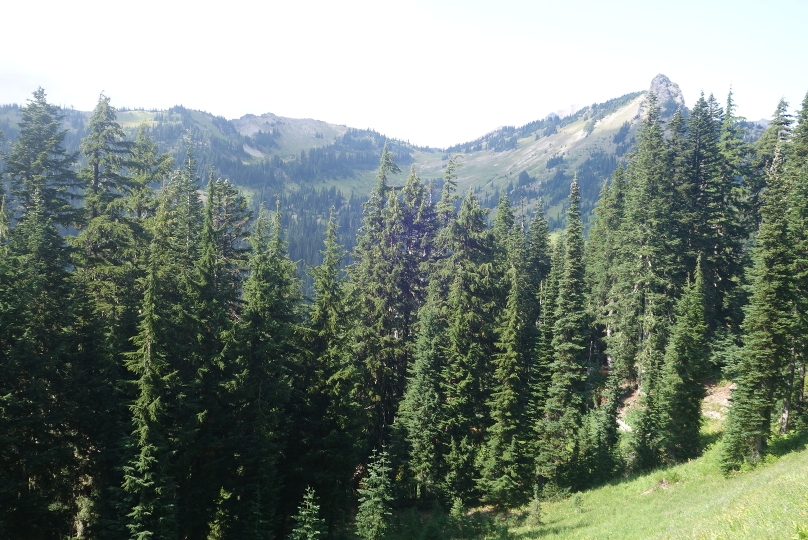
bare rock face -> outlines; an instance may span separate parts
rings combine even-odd
[[[678,85],[663,74],[658,74],[652,81],[649,89],[649,93],[654,93],[657,97],[657,102],[660,109],[661,117],[666,118],[672,116],[679,107],[685,112],[687,111],[683,95]],[[642,119],[648,111],[645,100],[640,107],[639,115]]]

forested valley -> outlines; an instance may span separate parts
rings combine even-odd
[[[492,514],[522,507],[540,524],[541,503],[636,473],[697,458],[704,449],[701,406],[707,380],[735,383],[721,446],[721,468],[729,476],[764,462],[773,437],[808,437],[806,370],[808,346],[808,95],[794,115],[782,100],[759,140],[749,142],[730,94],[725,104],[703,95],[691,109],[663,117],[653,92],[647,96],[635,145],[604,185],[585,238],[579,183],[572,179],[562,233],[552,233],[541,205],[529,212],[502,194],[491,219],[474,190],[459,194],[457,178],[464,156],[450,155],[440,182],[423,180],[386,145],[381,151],[375,187],[362,207],[360,232],[347,251],[340,241],[338,208],[323,225],[319,264],[305,269],[309,292],[288,248],[284,201],[255,211],[238,188],[240,178],[201,177],[192,146],[178,159],[160,152],[148,126],[127,137],[108,98],[102,95],[76,151],[66,150],[62,114],[40,88],[23,108],[15,139],[4,153],[0,203],[0,538],[309,539],[483,538],[495,532]],[[638,398],[629,427],[619,413],[628,395]]]

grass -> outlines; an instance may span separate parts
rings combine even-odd
[[[718,464],[720,426],[719,422],[708,422],[703,436],[710,444],[702,457],[683,464],[620,481],[555,502],[542,503],[542,526],[512,526],[509,537],[521,539],[712,539],[775,539],[808,538],[799,535],[801,530],[808,534],[808,454],[804,440],[780,443],[785,448],[800,448],[779,457],[771,457],[756,469],[736,474],[728,478],[722,477]]]

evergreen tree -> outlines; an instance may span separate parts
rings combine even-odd
[[[455,215],[455,203],[460,197],[456,194],[457,186],[458,168],[462,167],[462,155],[458,154],[450,157],[444,170],[442,191],[441,198],[436,206],[440,227],[447,228]]]
[[[494,353],[493,309],[495,305],[492,263],[493,259],[490,236],[485,230],[485,213],[471,190],[464,199],[456,220],[451,223],[447,238],[447,251],[452,255],[446,260],[445,273],[451,277],[446,298],[446,361],[441,374],[441,391],[444,396],[443,452],[443,492],[452,500],[457,497],[465,501],[476,499],[474,464],[487,422],[485,406],[491,375],[486,362]]]
[[[128,464],[124,466],[124,489],[129,493],[131,509],[127,526],[132,537],[139,540],[148,538],[161,539],[176,538],[178,529],[176,499],[176,483],[172,468],[171,457],[176,448],[168,421],[172,413],[173,390],[177,383],[177,373],[167,361],[165,344],[166,336],[160,325],[159,290],[159,279],[157,269],[156,247],[153,243],[150,255],[139,329],[134,341],[138,349],[127,356],[127,367],[136,377],[137,399],[131,407],[134,428],[131,445],[134,454]]]
[[[704,313],[704,286],[699,259],[693,282],[687,285],[677,304],[676,319],[666,351],[659,394],[659,407],[662,417],[662,434],[661,449],[665,457],[673,462],[697,457],[699,453],[699,435],[702,421],[701,404],[705,394],[702,382],[705,375],[707,359],[706,328]]]
[[[727,428],[723,441],[722,467],[727,471],[738,467],[745,461],[754,463],[763,456],[771,429],[771,419],[775,400],[780,394],[783,368],[788,362],[792,348],[793,306],[792,288],[793,254],[791,250],[787,208],[790,186],[783,172],[782,150],[778,148],[768,174],[768,180],[761,212],[762,220],[753,253],[754,265],[751,271],[751,294],[743,325],[745,335],[743,354],[737,370],[737,387],[733,393]]]
[[[440,377],[445,361],[445,336],[446,324],[440,314],[441,300],[436,281],[431,284],[427,300],[419,315],[419,331],[415,353],[415,359],[410,369],[406,391],[400,406],[397,424],[403,432],[402,436],[406,441],[408,448],[408,467],[414,478],[416,486],[416,500],[420,501],[430,496],[435,497],[438,493],[439,486],[440,444],[440,427],[443,415]]]
[[[125,170],[131,155],[131,143],[127,141],[108,97],[102,95],[87,125],[88,134],[81,143],[81,150],[88,164],[78,172],[85,185],[84,222],[77,236],[68,238],[73,247],[74,289],[85,305],[87,338],[82,345],[84,375],[87,379],[87,391],[80,394],[82,429],[89,439],[87,461],[89,468],[87,475],[92,481],[94,511],[98,516],[95,535],[114,537],[122,534],[125,518],[116,510],[122,503],[120,463],[125,460],[124,440],[130,424],[126,408],[126,396],[119,382],[127,378],[119,358],[131,350],[131,337],[137,334],[138,318],[143,292],[138,282],[144,276],[145,240],[141,225],[133,222],[122,204],[130,186]]]
[[[88,524],[85,518],[77,519],[79,496],[84,503],[87,494],[80,477],[86,470],[87,445],[75,388],[84,388],[86,362],[79,347],[86,336],[86,318],[77,316],[82,303],[75,299],[71,289],[69,252],[56,228],[78,222],[78,214],[71,206],[69,189],[78,186],[77,178],[71,169],[76,157],[63,149],[65,131],[61,129],[59,109],[47,103],[41,87],[22,110],[19,137],[5,157],[6,170],[18,210],[16,226],[8,231],[3,198],[0,283],[0,363],[3,373],[0,383],[0,448],[0,534],[11,539],[53,535],[68,537],[77,534]]]
[[[78,197],[73,190],[82,186],[72,167],[77,157],[64,149],[64,141],[67,131],[61,128],[62,117],[57,106],[47,103],[44,89],[38,88],[26,106],[21,109],[22,118],[19,124],[19,137],[8,155],[4,156],[6,174],[10,180],[11,190],[23,215],[36,205],[45,218],[53,221],[56,226],[68,226],[80,221],[79,212],[70,202]]]
[[[150,135],[146,124],[142,124],[138,130],[134,143],[131,148],[132,154],[129,170],[130,174],[129,183],[130,188],[125,199],[125,205],[132,216],[138,221],[154,214],[156,202],[152,185],[169,177],[174,165],[172,157],[168,154],[160,154],[154,138]]]
[[[98,103],[91,116],[87,128],[88,133],[81,145],[81,151],[87,159],[87,165],[81,172],[81,177],[86,183],[85,208],[88,212],[90,221],[101,214],[109,211],[109,205],[129,188],[129,181],[122,173],[132,152],[132,142],[126,140],[125,132],[117,122],[116,109],[110,105],[110,98],[101,94]]]
[[[756,143],[755,146],[757,161],[756,165],[766,174],[766,171],[770,170],[773,164],[777,148],[789,139],[792,130],[793,118],[788,112],[788,102],[783,98],[778,102],[772,118],[766,129]]]
[[[497,351],[493,358],[494,369],[492,394],[488,403],[491,421],[486,438],[486,442],[478,460],[481,468],[478,484],[484,500],[500,506],[513,506],[526,502],[531,490],[530,469],[526,453],[526,414],[529,366],[535,348],[536,328],[528,319],[530,306],[534,300],[528,290],[528,279],[523,232],[511,222],[510,236],[505,238],[509,265],[504,280],[509,289],[505,309],[501,312],[496,330],[498,338],[496,345]]]
[[[244,309],[232,335],[225,339],[224,357],[232,359],[232,377],[229,407],[232,411],[231,424],[227,432],[232,458],[229,465],[231,478],[228,488],[230,495],[221,505],[227,532],[234,537],[256,539],[273,538],[273,530],[280,524],[276,522],[281,481],[282,455],[286,442],[286,422],[290,392],[290,373],[296,369],[298,350],[297,336],[300,319],[300,286],[295,267],[288,257],[281,227],[281,217],[279,207],[271,224],[265,212],[260,212],[249,238],[251,249],[248,259],[249,274],[244,285]]]
[[[40,190],[49,191],[47,185],[34,188],[31,192],[22,218],[10,232],[0,275],[0,363],[3,373],[0,383],[0,441],[0,535],[7,538],[25,538],[55,534],[65,537],[75,533],[76,492],[80,490],[78,472],[81,466],[75,388],[83,382],[73,365],[78,353],[71,345],[71,334],[74,321],[69,283],[69,254],[56,229],[55,215],[40,196]],[[42,177],[49,178],[49,173],[43,170]]]
[[[359,489],[359,506],[356,518],[356,529],[358,536],[364,540],[381,540],[389,526],[389,518],[391,514],[390,503],[392,499],[391,490],[389,461],[386,450],[379,453],[374,450],[367,468],[368,472]]]
[[[554,353],[552,344],[557,313],[558,288],[560,279],[564,266],[565,243],[563,236],[558,239],[553,247],[550,270],[545,286],[541,289],[539,300],[541,311],[537,349],[535,355],[536,360],[531,370],[530,383],[530,412],[534,429],[540,431],[551,380],[554,357]],[[541,437],[537,437],[533,440],[538,443]],[[534,448],[533,453],[537,455],[538,450]]]
[[[789,375],[790,397],[783,403],[792,407],[797,420],[794,424],[805,426],[808,422],[808,403],[806,403],[805,386],[808,358],[808,93],[802,103],[801,109],[797,116],[797,123],[789,147],[789,173],[793,179],[791,233],[793,239],[794,257],[794,291],[796,300],[795,311],[795,326],[793,332],[795,339],[794,353]],[[785,424],[788,428],[788,415]]]
[[[366,427],[356,395],[361,373],[352,361],[350,343],[352,317],[345,283],[341,276],[340,266],[345,252],[337,243],[336,223],[332,212],[326,231],[322,265],[309,269],[313,279],[314,298],[309,309],[308,327],[304,335],[305,350],[294,378],[293,409],[290,432],[298,434],[289,440],[287,454],[294,457],[287,482],[289,492],[294,493],[308,482],[321,494],[322,514],[327,525],[327,534],[330,539],[337,533],[337,526],[348,512],[352,487],[351,482],[361,449],[362,430]]]
[[[697,253],[702,253],[702,269],[705,279],[706,309],[705,316],[712,330],[729,317],[725,305],[726,299],[740,278],[740,238],[738,206],[736,199],[736,178],[731,168],[727,170],[725,159],[739,160],[727,146],[739,144],[730,131],[732,127],[724,122],[723,114],[712,95],[705,101],[703,94],[692,110],[688,123],[686,158],[688,162],[688,185],[692,186],[694,199],[690,211],[695,213],[688,237],[691,251],[697,252],[688,254],[687,266],[691,269]],[[723,143],[726,154],[722,152],[722,129],[724,138]]]
[[[567,216],[568,226],[565,232],[565,247],[563,269],[559,280],[552,345],[554,353],[549,387],[540,429],[539,473],[543,478],[562,484],[570,484],[572,480],[572,467],[577,457],[576,440],[585,406],[585,384],[587,372],[587,340],[588,336],[584,292],[584,243],[580,212],[580,198],[577,181],[573,180],[570,190],[570,204]]]
[[[673,307],[688,268],[686,235],[680,224],[683,217],[681,201],[682,194],[689,194],[687,168],[683,167],[680,157],[674,154],[682,149],[680,115],[674,115],[671,144],[665,140],[655,95],[649,94],[649,111],[644,119],[638,138],[637,150],[626,171],[625,211],[618,237],[619,245],[615,267],[616,278],[611,289],[614,300],[614,323],[606,352],[611,358],[613,368],[618,374],[637,381],[644,405],[641,411],[642,430],[637,430],[634,452],[640,459],[640,467],[650,466],[655,463],[642,461],[645,457],[657,455],[656,451],[644,446],[659,438],[657,412],[652,405],[657,400],[653,393],[658,387],[663,356],[668,337],[668,322],[673,318]],[[613,391],[617,380],[613,380],[611,384]]]
[[[311,488],[307,488],[301,504],[298,508],[298,514],[293,518],[297,524],[290,535],[290,540],[317,540],[323,537],[323,532],[324,524],[322,519],[318,517],[319,507],[315,498],[315,491]]]
[[[371,440],[384,441],[386,428],[392,423],[396,405],[403,393],[407,368],[410,360],[413,336],[404,334],[401,321],[410,317],[405,311],[400,294],[403,286],[404,268],[402,264],[402,215],[397,197],[388,184],[388,176],[401,172],[386,145],[381,156],[376,185],[364,206],[362,226],[353,257],[355,261],[352,271],[352,282],[356,289],[356,297],[359,302],[355,341],[357,355],[365,365],[365,398],[373,408]]]

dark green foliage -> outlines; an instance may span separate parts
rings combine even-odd
[[[792,353],[793,295],[791,284],[793,263],[788,226],[788,203],[790,186],[783,172],[782,150],[777,148],[768,175],[768,181],[761,213],[762,220],[754,249],[754,265],[751,271],[751,291],[750,302],[746,310],[743,327],[745,333],[743,356],[737,368],[738,377],[724,441],[723,466],[725,470],[736,468],[746,461],[756,462],[763,456],[770,432],[774,401],[778,396],[781,374]]]
[[[11,192],[17,200],[20,211],[24,215],[36,205],[43,216],[57,225],[66,226],[76,224],[80,219],[79,212],[70,203],[77,196],[70,190],[81,185],[72,167],[76,160],[76,155],[68,153],[63,146],[66,132],[61,126],[62,117],[57,106],[47,103],[44,90],[40,88],[33,93],[33,97],[21,111],[22,119],[19,125],[19,136],[8,155],[4,157],[6,174],[10,180]]]
[[[534,357],[538,331],[535,324],[538,313],[534,308],[536,300],[530,285],[540,280],[540,275],[529,273],[524,232],[511,221],[511,227],[504,239],[506,253],[504,283],[507,287],[507,297],[495,330],[498,339],[493,360],[492,392],[488,404],[491,424],[488,430],[487,439],[478,459],[481,466],[481,477],[478,483],[483,500],[501,506],[516,506],[526,501],[532,489],[532,466],[528,451],[529,418],[528,414],[530,369]],[[534,265],[541,265],[535,260],[544,258],[539,255],[540,246],[533,246]],[[540,230],[533,241],[542,243]]]
[[[228,533],[241,538],[271,538],[277,515],[280,480],[279,463],[285,440],[285,423],[290,392],[290,373],[295,367],[298,351],[297,333],[300,322],[300,290],[295,266],[288,258],[280,224],[280,208],[271,221],[263,210],[258,217],[249,238],[251,249],[247,264],[250,273],[244,284],[244,309],[224,352],[224,357],[233,359],[230,398],[232,411],[227,431],[227,442],[231,447],[229,498],[225,500],[222,522]]]
[[[580,427],[585,405],[585,384],[587,369],[587,339],[588,335],[584,293],[584,242],[579,210],[579,196],[577,182],[573,181],[570,190],[570,204],[568,212],[568,227],[564,235],[563,267],[559,276],[552,344],[553,358],[550,368],[550,380],[543,414],[539,422],[539,449],[537,453],[537,470],[542,479],[564,485],[569,484],[572,480],[573,465],[578,455],[576,440]]]
[[[110,106],[110,98],[102,94],[87,126],[88,134],[82,143],[81,150],[87,161],[87,165],[81,172],[81,177],[85,181],[87,190],[84,207],[88,210],[90,220],[97,217],[118,197],[122,196],[124,191],[128,186],[128,179],[121,174],[128,163],[128,159],[132,154],[132,142],[126,140],[124,131],[117,122],[116,110]]]
[[[350,337],[352,318],[345,283],[341,277],[340,265],[345,253],[337,243],[336,225],[332,214],[327,227],[322,265],[310,269],[315,295],[309,310],[309,319],[303,342],[305,349],[293,378],[291,433],[298,434],[289,440],[287,453],[290,457],[289,492],[294,493],[308,483],[320,493],[322,515],[327,525],[328,537],[333,537],[338,526],[348,513],[352,488],[351,480],[362,449],[362,430],[366,427],[365,416],[357,401],[357,392],[362,374],[352,361]]]
[[[440,426],[443,422],[442,397],[440,385],[440,378],[445,361],[445,322],[440,315],[438,292],[431,289],[426,302],[419,315],[419,336],[416,345],[414,362],[410,369],[406,391],[402,400],[397,421],[400,425],[407,444],[409,468],[416,484],[416,499],[421,500],[430,496],[436,496],[439,488],[440,433]]]
[[[795,325],[793,331],[795,339],[795,353],[790,364],[787,378],[789,387],[784,400],[785,426],[789,428],[788,406],[792,407],[795,418],[790,424],[802,427],[808,425],[808,398],[805,385],[808,360],[808,93],[797,116],[797,125],[794,130],[794,136],[790,142],[789,173],[793,179],[791,231],[794,253]]]
[[[444,397],[443,439],[444,451],[444,493],[451,498],[459,497],[466,501],[476,497],[474,464],[477,452],[482,442],[483,428],[487,423],[484,413],[490,374],[487,363],[494,350],[493,309],[495,305],[492,278],[494,271],[490,236],[485,230],[485,213],[473,193],[469,192],[464,199],[456,220],[450,223],[446,241],[447,251],[452,254],[445,262],[444,273],[450,277],[445,303],[446,317],[446,359],[441,375],[441,390]]]
[[[4,248],[1,279],[2,326],[0,330],[0,358],[3,374],[0,384],[0,422],[2,442],[0,453],[0,509],[0,535],[9,538],[25,538],[51,534],[68,535],[73,532],[73,517],[76,511],[74,472],[80,469],[76,429],[78,421],[73,386],[82,382],[77,375],[77,350],[71,346],[72,316],[67,250],[56,230],[54,220],[57,216],[47,209],[36,188],[30,193],[25,214],[10,234],[9,243]]]
[[[660,427],[662,433],[661,450],[665,458],[674,461],[680,461],[697,457],[699,453],[699,435],[702,421],[701,406],[705,393],[702,383],[706,374],[707,358],[706,327],[704,313],[704,283],[699,259],[693,282],[687,285],[676,306],[676,321],[671,332],[671,337],[666,350],[659,393],[658,407],[662,418]]]
[[[127,367],[136,376],[137,398],[131,408],[134,429],[131,445],[135,453],[124,467],[125,478],[123,486],[129,495],[130,512],[127,526],[132,537],[138,539],[149,538],[166,539],[176,537],[178,526],[176,512],[176,482],[172,475],[170,459],[173,452],[173,441],[166,427],[171,413],[172,394],[177,382],[177,374],[166,361],[166,335],[158,322],[161,318],[157,301],[160,296],[156,262],[156,248],[153,244],[150,254],[139,330],[134,341],[137,349],[128,356]]]
[[[377,183],[364,207],[363,224],[353,257],[355,261],[351,271],[352,283],[355,288],[358,302],[358,320],[355,329],[355,353],[365,365],[364,399],[373,407],[371,438],[375,444],[384,440],[386,430],[392,423],[397,404],[403,394],[407,369],[412,357],[414,338],[412,330],[419,302],[408,294],[408,272],[415,269],[405,249],[410,231],[405,230],[404,210],[399,195],[388,184],[388,176],[400,172],[392,154],[384,147],[377,176]]]

